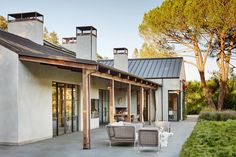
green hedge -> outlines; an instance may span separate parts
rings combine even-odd
[[[236,121],[231,120],[231,121],[220,122],[218,121],[198,121],[191,135],[185,143],[182,148],[180,155],[180,157],[236,157]]]
[[[199,116],[199,120],[217,121],[223,121],[232,120],[236,120],[236,111],[230,110],[225,110],[227,111],[217,112],[205,111],[201,112]]]

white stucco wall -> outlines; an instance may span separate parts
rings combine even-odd
[[[92,36],[90,35],[80,35],[82,36],[77,36],[76,42],[77,40],[76,49],[76,57],[78,58],[92,60],[96,60],[97,44],[97,36],[96,38],[93,34]]]
[[[62,47],[64,47],[69,50],[75,52],[76,52],[76,43],[62,43]]]
[[[157,110],[157,116],[158,120],[162,120],[167,121],[168,119],[168,90],[180,90],[180,80],[178,79],[153,79],[152,81],[156,82],[162,85],[156,92]],[[162,96],[163,93],[163,98]],[[163,118],[162,116],[163,113]],[[163,102],[163,106],[162,104]],[[182,120],[182,117],[181,118]]]
[[[121,54],[117,53],[119,54],[114,54],[114,68],[127,72],[128,72],[128,54]]]
[[[18,105],[17,101],[18,97],[17,91],[18,87],[18,55],[5,48],[0,45],[0,144],[10,144],[18,143]]]
[[[156,107],[157,109],[156,104],[157,104],[156,101],[155,96],[155,92],[152,92],[151,95],[151,119],[152,121],[156,120],[156,113],[157,115],[156,111],[157,113]]]
[[[43,45],[43,23],[37,20],[28,20],[24,21],[19,21],[9,22],[8,25],[8,32],[15,34],[20,36],[31,40],[41,45]]]
[[[74,84],[81,85],[81,74],[67,70],[59,69],[55,67],[37,64],[38,63],[23,62],[19,62],[18,67],[19,65],[19,84],[18,91],[19,97],[18,106],[19,110],[18,114],[19,114],[18,118],[19,122],[19,143],[26,143],[52,137],[52,86],[52,81]]]

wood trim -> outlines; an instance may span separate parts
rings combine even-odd
[[[113,114],[114,110],[114,80],[110,80],[110,84],[109,97],[109,121],[111,125],[114,121],[114,112]]]
[[[90,93],[90,78],[89,71],[84,69],[83,68],[82,72],[83,92],[83,149],[90,149]]]
[[[58,66],[61,66],[73,68],[77,68],[84,69],[95,70],[97,69],[97,65],[78,63],[76,62],[63,60],[51,59],[45,58],[35,57],[20,55],[19,58],[22,61],[28,61],[33,62],[46,64]]]
[[[128,84],[139,86],[140,86],[147,88],[156,89],[159,87],[155,86],[155,87],[150,85],[144,84],[130,80],[122,78],[116,76],[112,76],[108,74],[104,73],[102,73],[97,71],[94,73],[90,75],[98,77],[112,80]]]
[[[128,100],[128,110],[127,108],[128,112],[128,120],[127,118],[128,122],[131,122],[131,84],[128,84],[127,92]]]

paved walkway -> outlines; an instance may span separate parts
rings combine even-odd
[[[146,157],[148,154],[148,157],[152,157],[156,156],[161,157],[177,157],[181,149],[182,145],[190,134],[196,122],[188,121],[184,121],[182,122],[174,122],[170,125],[172,125],[172,131],[174,134],[174,136],[170,138],[169,142],[168,147],[164,148],[159,154],[155,153],[153,150],[149,149],[140,153],[137,152],[137,150],[134,150],[133,145],[116,145],[111,148],[108,146],[107,135],[104,127],[97,129],[91,131],[92,146],[92,150],[82,150],[82,135],[80,132],[62,136],[55,138],[35,143],[22,146],[0,146],[0,157],[136,157],[134,156]]]

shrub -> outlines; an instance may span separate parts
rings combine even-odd
[[[183,146],[180,155],[180,157],[235,157],[236,155],[236,121],[234,121],[230,120],[225,122],[209,121],[198,121],[192,133]]]
[[[199,120],[217,121],[223,121],[232,120],[236,120],[236,111],[230,110],[227,110],[219,112],[215,111],[202,111],[199,116]]]

